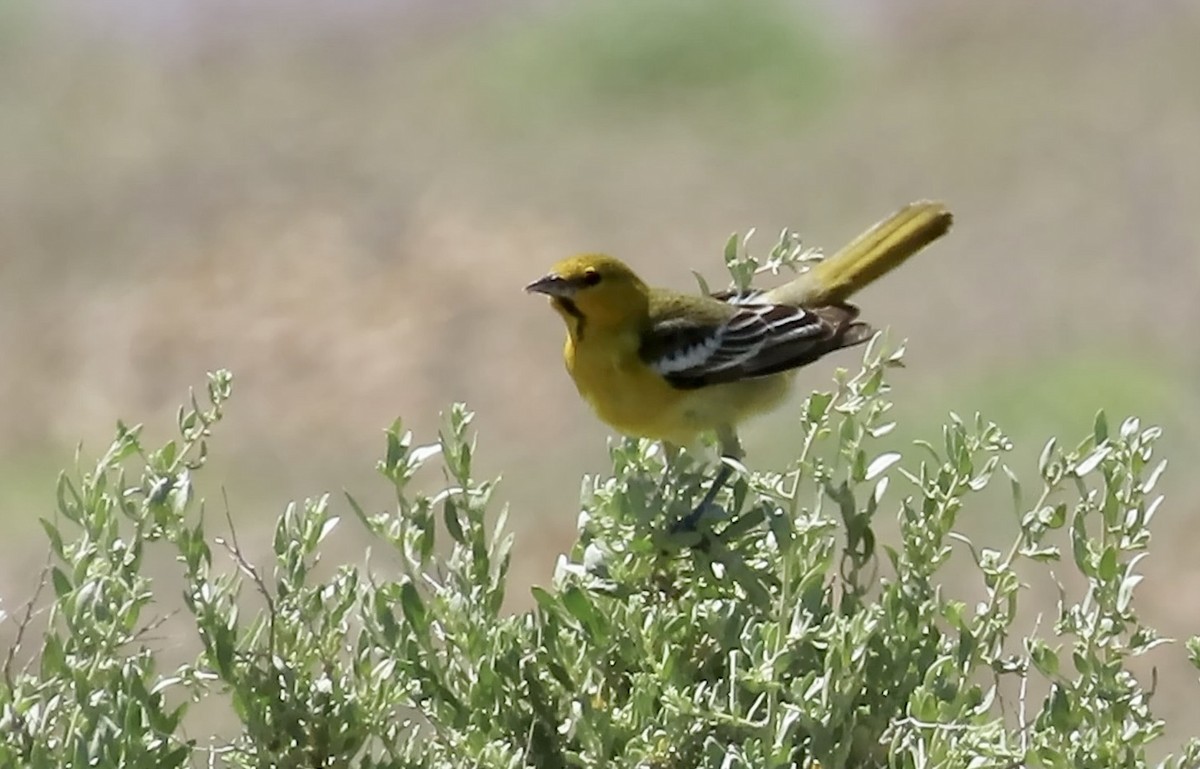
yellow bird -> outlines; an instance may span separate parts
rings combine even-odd
[[[545,294],[567,326],[564,361],[577,389],[603,422],[627,435],[690,446],[702,433],[716,432],[722,455],[739,460],[743,455],[735,428],[747,417],[775,408],[786,396],[795,370],[833,351],[869,341],[875,330],[858,319],[859,310],[845,300],[947,232],[953,219],[946,207],[934,201],[911,203],[871,228],[838,252],[780,287],[739,295],[727,292],[704,296],[648,287],[626,264],[608,255],[582,254],[558,262],[548,274],[525,287],[527,291]],[[725,465],[690,521],[709,505],[731,472]]]

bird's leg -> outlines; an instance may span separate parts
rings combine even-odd
[[[719,470],[702,500],[689,514],[680,521],[675,528],[679,530],[694,530],[705,511],[713,504],[717,495],[732,475],[732,468],[724,459],[739,461],[745,456],[736,432],[733,428],[725,426],[718,430],[718,443],[722,462]]]
[[[654,507],[658,508],[662,507],[666,489],[672,470],[674,464],[682,452],[681,447],[673,443],[662,441],[661,445],[664,461],[664,469],[654,496]]]

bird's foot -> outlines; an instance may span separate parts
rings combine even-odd
[[[732,469],[729,464],[724,463],[700,503],[687,515],[675,522],[670,529],[671,535],[688,532],[697,532],[703,519],[712,511],[724,514],[723,510],[715,504],[715,498],[732,474]]]

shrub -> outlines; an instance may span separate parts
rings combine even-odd
[[[1132,599],[1159,497],[1152,492],[1164,466],[1152,456],[1159,429],[1128,418],[1113,430],[1102,413],[1086,438],[1068,450],[1052,439],[1041,454],[1036,482],[1022,484],[1002,460],[1012,445],[997,425],[952,416],[937,442],[919,442],[906,454],[877,448],[892,428],[886,374],[902,357],[875,340],[856,375],[838,374],[833,390],[808,395],[800,409],[797,455],[781,473],[743,470],[719,499],[725,514],[706,517],[695,532],[672,527],[702,496],[712,469],[688,455],[665,456],[653,442],[620,439],[611,445],[612,473],[584,480],[576,545],[559,563],[551,586],[533,589],[534,610],[512,613],[504,609],[512,538],[489,512],[495,483],[474,478],[471,413],[453,406],[435,442],[418,446],[399,422],[389,429],[381,473],[395,489],[396,509],[371,514],[347,497],[358,521],[399,556],[399,575],[346,564],[325,580],[313,576],[323,540],[340,522],[328,496],[288,507],[276,525],[270,562],[257,564],[236,543],[210,536],[192,487],[232,386],[229,373],[212,374],[205,399],[179,411],[179,439],[150,452],[136,427],[119,426],[116,439],[92,469],[59,479],[56,520],[43,522],[52,553],[44,582],[52,589],[36,659],[20,670],[17,646],[29,643],[38,602],[8,620],[20,628],[0,685],[0,766],[139,767],[187,766],[384,767],[1127,767],[1146,765],[1146,749],[1164,730],[1128,663],[1163,641],[1137,618]],[[186,585],[185,603],[202,650],[193,663],[161,671],[148,612],[155,589],[143,566],[151,547],[173,552]],[[955,532],[955,520],[997,476],[1007,477],[1020,534],[1004,549],[976,545]],[[1078,591],[1063,586],[1057,616],[1028,634],[1016,631],[1023,567],[1045,562],[1078,572]],[[200,743],[182,725],[193,703],[227,697],[241,730]],[[971,607],[956,597],[945,568],[955,548],[969,558],[985,599]],[[445,482],[432,494],[416,490],[416,472],[440,464]],[[1200,765],[1200,744],[1193,740],[1166,767]],[[806,256],[785,242],[766,267]],[[729,263],[746,277],[746,258],[731,241]],[[899,524],[890,537],[878,535],[885,515]],[[249,611],[251,590],[266,608]],[[1187,644],[1196,662],[1200,641]]]

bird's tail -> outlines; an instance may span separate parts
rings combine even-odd
[[[817,306],[839,303],[896,267],[949,230],[953,216],[942,203],[923,201],[910,204],[875,225],[833,255],[823,260],[791,282],[767,293],[766,299],[771,302]]]

